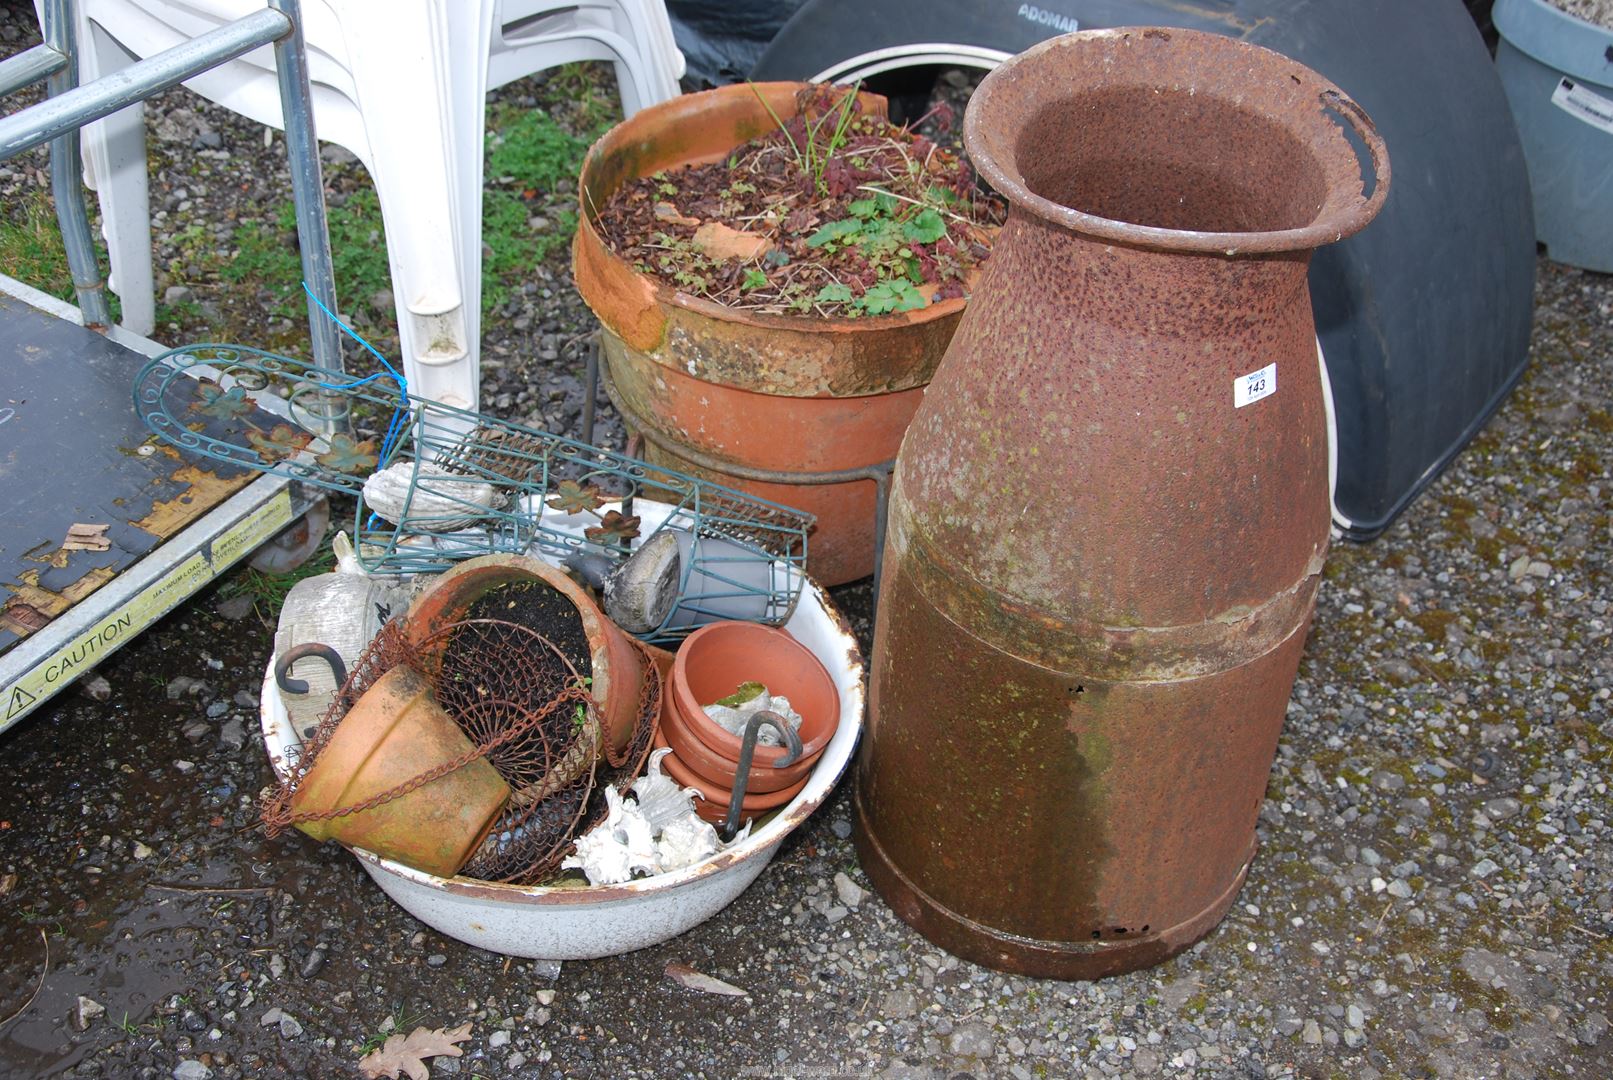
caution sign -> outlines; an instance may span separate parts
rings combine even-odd
[[[282,490],[264,505],[215,538],[209,546],[176,565],[119,608],[22,674],[13,684],[0,689],[4,711],[0,731],[12,724],[193,594],[244,555],[289,524],[293,518],[289,490]]]
[[[5,715],[5,720],[10,720],[14,717],[20,716],[24,711],[37,702],[37,697],[29,693],[20,686],[14,686],[12,692],[11,699]]]

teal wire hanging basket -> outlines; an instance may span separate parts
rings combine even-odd
[[[359,380],[303,361],[240,345],[196,344],[168,351],[145,364],[133,384],[135,409],[151,432],[181,452],[275,474],[356,498],[353,532],[360,560],[371,573],[408,574],[439,572],[466,558],[492,554],[538,554],[557,561],[590,554],[618,562],[663,532],[672,532],[679,550],[678,599],[658,626],[638,636],[652,643],[674,642],[708,621],[738,617],[780,626],[789,619],[804,586],[810,514],[637,459],[498,418],[410,395],[386,374]],[[354,425],[385,428],[380,438],[360,439],[348,433]]]

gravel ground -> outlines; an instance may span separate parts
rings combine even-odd
[[[391,904],[343,853],[293,836],[268,842],[255,827],[255,801],[270,775],[256,732],[256,692],[270,644],[270,624],[213,594],[199,598],[102,666],[106,701],[74,690],[0,738],[0,1072],[18,1076],[269,1077],[354,1075],[360,1047],[394,1027],[473,1025],[463,1059],[436,1058],[433,1076],[1184,1075],[1247,1077],[1608,1075],[1613,959],[1613,845],[1609,844],[1610,648],[1613,279],[1541,263],[1532,367],[1516,395],[1442,479],[1377,543],[1335,548],[1260,822],[1263,846],[1233,912],[1200,946],[1156,969],[1087,985],[1009,977],[949,958],[905,927],[867,887],[852,852],[846,784],[733,906],[683,938],[624,957],[555,967],[478,952],[437,935]],[[217,230],[284,191],[283,160],[257,129],[176,90],[155,105],[153,206],[160,208],[159,266],[185,257],[184,229]],[[557,260],[487,321],[484,403],[499,412],[574,431],[582,400],[576,344],[592,324]],[[699,996],[662,975],[677,960],[748,990],[745,999]],[[248,317],[254,299],[216,295],[189,280],[207,321],[228,326]],[[5,199],[37,182],[38,157],[0,168]],[[866,643],[870,600],[866,585],[836,591]],[[24,43],[23,7],[0,8],[0,53]],[[213,152],[218,171],[189,172],[196,149]],[[352,166],[334,163],[333,186],[362,182]],[[187,340],[187,324],[157,335]],[[385,304],[371,312],[384,337]]]
[[[1607,29],[1613,29],[1613,0],[1548,0],[1552,7],[1585,21]]]

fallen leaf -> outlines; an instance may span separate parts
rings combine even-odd
[[[605,501],[604,495],[596,489],[590,486],[586,487],[573,480],[561,480],[546,505],[567,514],[576,514],[597,510]]]
[[[758,258],[773,246],[768,238],[734,229],[720,222],[707,222],[697,229],[693,238],[694,245],[710,258],[718,260],[737,259],[747,261]]]
[[[785,231],[796,234],[807,232],[818,220],[818,214],[809,206],[799,206],[790,210],[784,217],[782,226]]]
[[[276,461],[293,457],[308,445],[312,440],[312,435],[294,428],[286,424],[277,424],[267,436],[257,431],[247,433],[248,444],[266,461]]]
[[[682,215],[674,204],[665,201],[655,202],[653,209],[654,216],[658,221],[681,225],[697,225],[701,224],[701,219]]]
[[[748,997],[749,992],[724,981],[704,974],[687,965],[671,961],[665,968],[666,975],[681,986],[704,993],[727,996]]]
[[[398,1034],[391,1035],[381,1047],[369,1053],[358,1062],[360,1071],[371,1080],[382,1077],[395,1080],[404,1073],[412,1080],[429,1080],[430,1072],[423,1059],[439,1056],[461,1056],[462,1052],[456,1044],[469,1039],[472,1025],[467,1022],[459,1027],[451,1030],[417,1027],[406,1036]]]
[[[226,392],[219,384],[206,380],[199,380],[197,390],[199,400],[188,405],[188,411],[197,411],[224,421],[232,420],[251,413],[255,406],[253,400],[246,396],[245,389],[237,385]]]
[[[63,550],[106,551],[110,549],[111,543],[106,534],[110,527],[110,524],[94,524],[76,523],[71,525],[62,546]]]
[[[373,469],[378,463],[373,440],[356,441],[344,433],[336,433],[329,438],[329,450],[315,458],[317,463],[332,471],[355,475]]]
[[[0,897],[4,897],[14,890],[19,880],[18,874],[14,873],[7,873],[0,876]]]
[[[641,518],[635,515],[625,516],[618,511],[612,510],[607,512],[601,520],[601,524],[584,530],[584,535],[588,540],[602,544],[608,544],[628,541],[640,535]]]

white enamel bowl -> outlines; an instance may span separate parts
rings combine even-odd
[[[696,926],[727,906],[761,873],[785,837],[822,804],[851,760],[861,730],[865,705],[865,684],[861,652],[849,628],[815,582],[809,581],[786,628],[821,660],[838,684],[841,710],[839,726],[804,788],[782,811],[740,843],[706,860],[679,871],[618,885],[580,888],[524,887],[483,882],[462,877],[444,878],[414,870],[361,849],[351,849],[362,866],[391,898],[428,926],[465,943],[499,953],[535,959],[574,960],[615,955],[660,943]],[[290,722],[271,670],[263,683],[261,722],[266,749],[277,774],[284,772],[288,753],[301,744]]]

